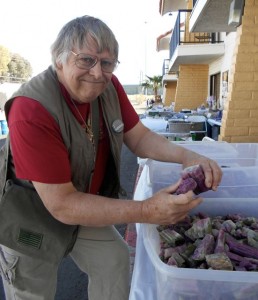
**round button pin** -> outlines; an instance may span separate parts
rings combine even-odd
[[[113,130],[117,133],[121,133],[122,132],[124,128],[124,123],[120,120],[119,119],[115,120],[112,124],[112,126]]]

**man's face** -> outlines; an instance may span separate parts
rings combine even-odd
[[[111,79],[112,73],[107,72],[103,72],[101,65],[101,60],[107,59],[109,61],[114,59],[108,51],[105,51],[101,53],[98,53],[96,44],[92,41],[90,47],[79,49],[74,48],[69,54],[68,61],[63,64],[58,66],[57,72],[59,80],[65,87],[69,93],[72,98],[77,101],[83,103],[88,103],[94,100],[104,91]],[[80,61],[77,60],[82,57],[87,59],[87,55],[95,57],[98,59],[96,64],[91,68],[87,70],[81,68]]]

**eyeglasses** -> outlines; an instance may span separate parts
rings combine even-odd
[[[100,62],[102,71],[107,73],[111,73],[116,69],[120,62],[118,60],[106,59],[99,59],[98,57],[86,54],[81,53],[77,54],[75,52],[71,51],[70,51],[76,58],[75,63],[77,67],[81,69],[88,70],[92,68],[96,65],[99,60]]]

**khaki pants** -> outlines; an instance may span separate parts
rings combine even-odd
[[[96,228],[90,227],[80,227],[78,237],[70,256],[82,271],[88,274],[89,281],[88,290],[88,295],[90,300],[98,300],[102,299],[109,300],[128,300],[129,294],[129,276],[130,268],[128,247],[120,235],[113,226]],[[7,300],[54,300],[56,289],[58,265],[53,265],[24,255],[1,245],[0,252],[0,268],[2,275],[4,288]]]

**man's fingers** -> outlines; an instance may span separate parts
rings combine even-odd
[[[211,189],[216,190],[217,187],[220,183],[222,176],[222,171],[217,162],[212,160],[209,160],[204,163],[201,164],[205,177],[205,185],[209,188],[213,188]]]

